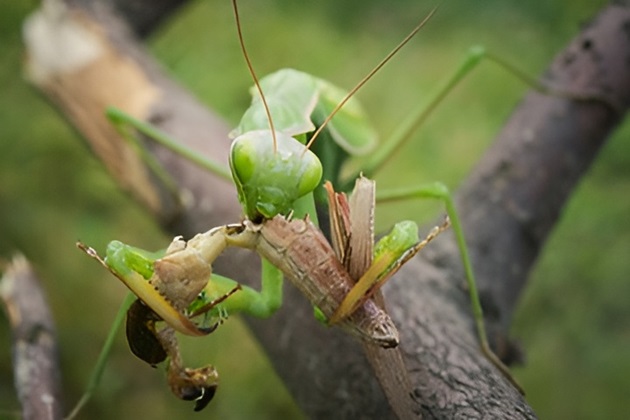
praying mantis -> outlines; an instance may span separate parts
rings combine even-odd
[[[460,243],[465,245],[461,231],[461,226],[459,226],[458,218],[447,190],[441,184],[433,184],[424,188],[418,189],[415,190],[415,194],[421,196],[426,196],[439,199],[444,201],[449,215],[450,216],[458,236],[458,241],[461,237]],[[261,216],[264,220],[270,220],[278,214],[286,214],[290,207],[299,212],[299,205],[295,205],[294,200],[288,200],[289,204],[285,206],[284,203],[280,210],[274,208],[270,209],[266,207],[269,203],[273,207],[277,205],[273,202],[269,202],[257,203],[253,206],[246,207],[245,212],[251,222],[257,222]],[[209,299],[209,301],[206,300],[201,304],[202,306],[209,305],[208,310],[210,312],[216,309],[217,312],[228,309],[233,302],[235,302],[241,291],[237,287],[237,285],[233,285],[231,289],[224,291],[222,295],[217,296],[210,298],[209,292],[203,299]],[[112,253],[109,261],[103,261],[106,266],[127,281],[129,276],[123,272],[117,264],[119,261],[114,258]],[[240,234],[237,227],[226,226],[227,231],[222,232],[219,236],[226,240],[225,238],[232,240],[234,235]],[[198,328],[198,327],[188,325],[184,325],[180,331],[195,331],[200,335],[209,331],[215,326]],[[181,240],[177,239],[171,244],[173,248],[171,251],[175,252],[179,249],[183,249],[189,245],[183,245]],[[264,251],[256,247],[259,245],[252,245],[252,241],[246,241],[236,246],[256,248],[259,253],[263,253]],[[355,308],[355,303],[350,303],[349,306],[345,306],[342,302],[340,305],[345,308],[344,311],[347,312],[347,315],[352,314]],[[474,282],[472,280],[472,270],[469,263],[465,261],[464,265],[466,266],[468,276],[471,281],[470,285],[474,286]],[[166,302],[157,302],[156,307],[170,309],[174,306]],[[240,185],[237,180],[237,186],[242,197],[248,195],[243,191],[247,188],[244,187],[245,183],[241,184]],[[127,256],[132,255],[141,257],[142,252],[125,248],[128,252]],[[142,281],[129,287],[136,293],[141,288]],[[399,198],[403,194],[393,194],[389,195],[382,195],[387,199],[394,199]],[[211,230],[210,236],[217,235],[217,232],[221,232],[221,230]],[[167,320],[169,315],[165,314],[159,314],[161,319]],[[152,261],[151,257],[141,260],[141,264],[146,264],[146,261]],[[201,395],[202,404],[208,402],[205,395]],[[262,143],[261,139],[256,139],[252,144],[257,145]],[[245,226],[245,232],[253,234],[253,230]],[[149,316],[145,314],[139,314],[140,317],[147,319]],[[336,320],[334,313],[327,318],[330,319]],[[192,303],[189,298],[183,305],[188,305]],[[355,291],[353,297],[363,299],[361,295],[357,296]],[[151,298],[146,296],[143,300],[147,303]],[[221,317],[221,313],[211,314],[219,318]],[[123,262],[122,268],[128,267],[125,260]],[[243,166],[242,162],[239,164],[232,164],[233,167],[238,166]],[[465,251],[461,251],[465,260],[467,259]],[[200,290],[195,293],[190,294],[194,296],[198,296]],[[487,344],[484,337],[482,341],[487,348]],[[302,179],[303,174],[298,175],[298,179]],[[208,257],[207,260],[212,261],[214,257]],[[474,287],[471,286],[471,293],[474,293]],[[205,271],[204,275],[209,276],[209,272]],[[248,198],[242,199],[243,202],[247,202]],[[476,304],[479,311],[478,298]],[[244,166],[246,167],[251,162],[247,162]],[[486,347],[483,351],[487,351],[491,354]],[[400,255],[394,259],[396,260],[400,258]],[[269,133],[274,133],[273,128]],[[361,293],[367,293],[365,289]],[[176,316],[172,321],[175,323]],[[338,317],[341,318],[346,315],[342,315]],[[280,149],[286,146],[279,146]],[[268,120],[273,121],[273,117]],[[238,159],[233,158],[233,162]],[[192,313],[197,312],[194,309]],[[255,118],[248,117],[252,120]],[[305,189],[305,190],[309,190],[310,187]],[[220,248],[219,253],[223,250]],[[308,193],[312,192],[312,188]],[[137,273],[139,271],[132,270]],[[248,157],[245,160],[252,158]],[[257,192],[255,196],[259,195]],[[290,139],[288,142],[292,142]],[[233,146],[233,152],[235,149]],[[169,253],[167,250],[167,256]],[[245,170],[247,173],[248,169]],[[240,177],[236,176],[237,179]]]
[[[470,113],[466,112],[461,112],[458,116],[450,117],[453,119],[449,119],[450,123],[454,130],[459,130],[460,133],[465,130],[467,135],[465,140],[464,140],[453,135],[454,133],[444,129],[440,129],[439,135],[432,135],[430,130],[432,126],[429,126],[429,130],[422,138],[421,142],[418,142],[424,150],[424,152],[418,154],[419,156],[413,158],[418,160],[416,166],[422,166],[427,174],[431,174],[428,176],[424,175],[420,172],[413,172],[417,177],[418,180],[425,179],[438,179],[445,180],[448,185],[455,185],[455,179],[460,179],[456,174],[453,180],[450,179],[448,175],[443,174],[440,169],[436,169],[429,164],[425,163],[422,157],[431,156],[430,159],[434,161],[447,172],[455,167],[455,172],[459,167],[459,175],[463,175],[463,172],[466,171],[468,161],[464,160],[457,160],[458,152],[455,150],[451,149],[463,144],[468,144],[468,141],[473,141],[479,138],[489,138],[490,134],[471,133],[471,130],[474,130],[474,126],[473,121],[466,120],[467,117],[470,118]],[[439,54],[446,54],[453,53],[461,49],[461,45],[451,43],[452,40],[450,36],[442,36],[439,38],[446,38],[449,42],[448,44],[439,46],[439,48],[434,47],[433,46],[429,52],[424,49],[418,49],[422,56],[422,61],[417,64],[421,65],[423,62],[430,61],[433,69],[439,68],[441,72],[445,67],[445,61],[450,61]],[[325,45],[326,40],[325,37],[319,36],[316,42],[311,43],[305,42],[303,35],[298,35],[297,39],[293,39],[289,42],[281,44],[275,42],[273,39],[265,41],[272,49],[275,44],[280,51],[288,45],[300,45],[301,48],[307,47],[309,51],[309,54],[303,54],[304,57],[307,57],[306,60],[311,59],[311,60],[315,57],[323,62],[327,61],[327,56],[321,54],[321,50],[316,48],[320,45]],[[176,52],[171,56],[175,56],[178,60],[182,57],[187,57],[186,54],[190,55],[195,53],[195,56],[186,59],[187,62],[192,62],[201,57],[207,58],[210,55],[207,50],[201,52],[197,51],[196,53],[187,52],[188,49],[193,50],[189,44],[188,46],[180,31],[180,36],[178,40],[178,44],[186,46],[185,47],[178,49],[171,46],[164,47],[164,43],[162,43],[161,52],[159,43],[157,50],[158,55],[161,55],[166,62],[166,66],[174,67],[173,62],[174,61],[171,57],[169,64],[169,52],[174,50]],[[359,71],[354,71],[346,70],[346,73],[350,75],[346,80],[343,75],[337,74],[333,75],[330,69],[340,68],[344,68],[344,61],[338,64],[330,65],[327,67],[316,67],[307,61],[301,64],[305,69],[309,69],[319,75],[323,75],[330,80],[333,80],[341,86],[351,86],[351,82],[355,80],[353,77],[362,73]],[[500,37],[501,41],[498,41],[493,44],[501,43],[503,40],[507,42],[516,42],[512,48],[517,48],[524,47],[523,43],[522,32],[516,36],[507,36],[510,32],[509,28],[505,28],[505,19],[496,19],[496,15],[494,15],[492,20],[489,19],[484,26],[491,27],[493,31],[503,34],[507,34],[504,36]],[[396,71],[392,72],[390,67],[388,73],[384,73],[378,78],[381,80],[387,80],[394,89],[396,86],[405,85],[404,89],[408,90],[419,97],[423,94],[423,89],[417,87],[409,82],[402,82],[398,77]],[[217,93],[213,91],[209,94],[206,87],[204,91],[204,86],[213,85],[217,84],[216,80],[221,80],[220,84],[224,84],[224,79],[219,79],[215,76],[215,81],[211,82],[201,82],[204,84],[192,84],[190,81],[190,76],[185,72],[187,71],[181,72],[182,66],[175,69],[179,74],[179,77],[183,79],[188,86],[193,86],[198,91],[200,95],[205,95],[206,100],[213,100],[208,98],[212,98],[213,94],[215,97]],[[530,50],[527,54],[523,52],[524,57],[526,54],[528,60],[533,60],[527,65],[531,68],[536,68],[536,55],[547,55],[551,54],[551,49],[556,47],[546,47],[547,43],[543,41],[540,42],[531,42],[538,46]],[[62,242],[66,244],[65,249],[72,248],[66,245],[78,237],[83,239],[87,239],[88,234],[82,233],[77,235],[73,229],[63,228],[57,228],[54,237],[57,238]],[[85,323],[89,318],[90,326],[90,331],[94,334],[97,329],[96,319],[95,321],[88,310],[82,310],[76,312],[73,316],[72,328],[76,329],[77,325],[76,322],[79,322],[79,327],[82,320]],[[195,340],[195,344],[200,343],[204,347],[203,351],[212,351],[213,346],[214,347],[226,348],[223,336],[213,336],[209,339],[205,340]],[[126,242],[131,243],[140,243],[142,236],[139,236],[145,232],[140,232],[132,238],[133,233],[125,231],[125,234],[119,233],[112,233],[110,232],[107,239],[116,238],[123,239],[127,234]],[[99,297],[94,297],[88,293],[83,292],[79,294],[80,298],[72,298],[73,301],[78,302],[84,301],[83,297],[89,297],[90,307],[94,307],[98,304],[102,304],[109,301],[104,295],[102,299]],[[431,145],[431,137],[439,138],[441,143],[446,146],[449,150],[448,158],[434,153],[434,150]],[[75,276],[61,276],[63,280],[64,278],[73,279],[77,279],[80,284],[90,285],[95,283],[91,278],[86,277],[92,273],[92,270],[83,270],[81,275]],[[92,186],[92,190],[96,190],[103,197],[103,201],[111,204],[113,201],[114,206],[126,209],[122,211],[128,212],[128,210],[115,200],[116,195],[112,194],[113,198],[108,195],[109,191],[104,192],[100,189]],[[307,13],[305,15],[309,17],[302,20],[296,25],[297,16],[294,19],[293,25],[302,29],[305,27],[310,27],[314,25],[314,12]],[[430,80],[434,81],[440,79],[431,75],[430,71],[420,67],[417,71],[418,75],[417,80]],[[122,291],[125,289],[115,284],[111,284],[108,279],[106,283],[97,285],[102,288],[98,290],[106,289],[109,293],[110,289],[114,293]],[[472,31],[468,28],[467,39],[473,38],[477,41],[492,43],[491,41],[484,40],[484,35],[480,33],[479,28],[473,33],[475,34],[471,36]],[[234,369],[225,367],[222,367],[221,370],[225,378],[233,379],[234,377],[238,376],[238,372]],[[364,102],[368,105],[376,103],[381,105],[379,101],[374,101],[374,95],[372,95],[370,90],[362,94]],[[221,398],[214,402],[221,404],[225,401],[224,397],[227,390],[229,392],[234,390],[233,386],[228,387],[226,382],[222,383]],[[148,249],[165,246],[168,242],[167,240],[158,241],[160,240],[151,242],[151,244],[145,242],[145,247]],[[488,104],[488,99],[492,98],[492,95],[487,92],[481,92],[474,94],[484,104]],[[242,97],[245,95],[245,89],[234,90],[232,85],[228,84],[232,82],[226,81],[225,83],[229,86],[225,90],[231,95],[233,92],[237,97],[240,91]],[[81,354],[80,359],[91,359],[85,349],[80,350],[82,347],[77,342],[77,348],[74,350],[78,350]],[[379,47],[371,40],[376,37],[377,32],[375,29],[372,33],[371,38],[362,45],[368,44],[375,49]],[[436,22],[432,23],[430,28],[426,32],[430,38],[431,34],[435,27],[434,23],[439,23],[439,21],[447,21],[450,19],[443,19],[443,16],[440,16],[440,19],[436,19]],[[122,359],[127,363],[137,363],[137,361],[133,358],[128,357],[128,352],[123,352]],[[387,222],[383,223],[382,215],[385,208],[379,207],[377,212],[379,219],[376,221],[383,225],[387,225]],[[247,387],[243,387],[245,396],[241,396],[244,400],[248,399],[251,394],[258,395]],[[260,57],[267,56],[282,56],[280,52],[275,52],[261,51]],[[382,172],[386,174],[388,171],[391,175],[392,171],[386,169],[396,168],[397,169],[403,164],[398,160],[395,161],[395,166],[390,166],[390,168],[385,168],[386,170]],[[232,32],[222,31],[218,32],[215,30],[218,34],[217,36],[227,38],[234,38],[229,35]],[[392,109],[396,109],[387,103],[382,106],[385,113],[392,113]],[[58,291],[62,292],[73,289],[73,286],[62,285],[61,282]],[[377,121],[377,125],[380,125],[379,131],[382,133],[387,133],[387,124],[379,123]],[[571,267],[570,261],[563,261],[564,264],[559,265],[558,271],[564,271],[564,267]],[[152,372],[147,370],[145,366],[139,363],[140,368],[148,371],[147,374],[146,378],[150,377],[151,373],[159,375],[162,372]],[[197,6],[195,9],[195,14],[200,15],[199,10],[210,9],[204,6],[203,3],[196,3],[202,5],[201,7]],[[328,333],[324,328],[316,329],[316,334],[326,336]],[[224,105],[218,105],[214,104],[215,108],[218,107],[219,111],[226,115],[225,109],[228,108]],[[271,325],[278,324],[278,319],[282,319],[281,316],[276,316],[274,321],[271,321],[275,324],[268,324],[263,322],[259,322],[260,325]],[[501,83],[502,89],[517,86],[517,84]],[[88,207],[88,214],[98,217],[101,215],[98,212],[94,213],[90,207]],[[28,124],[24,126],[24,131],[33,126],[37,127],[42,125],[40,124]],[[470,161],[475,160],[476,153],[474,150],[469,153]],[[204,73],[208,68],[212,68],[214,72],[217,72],[211,62],[205,66]],[[473,113],[473,120],[487,120],[484,118],[480,118],[479,114]],[[478,22],[476,18],[471,18],[470,15],[465,14],[470,23]],[[480,77],[475,80],[483,82],[483,76],[488,73],[483,72],[478,74]],[[198,33],[193,35],[193,39],[196,41],[202,39],[200,34]],[[220,333],[224,331],[231,332],[233,328],[220,328],[218,332]],[[386,185],[387,181],[383,182],[381,177],[379,178],[379,188]],[[291,59],[299,59],[296,57],[302,57],[296,52],[291,54]],[[102,392],[101,400],[107,401],[108,400],[106,392]],[[435,120],[439,120],[443,114],[439,112],[434,115]],[[369,113],[373,115],[378,119],[384,120],[376,112]],[[474,84],[468,84],[459,92],[467,92],[467,88]],[[574,225],[583,225],[578,221],[572,219],[571,224]],[[351,60],[356,63],[364,63],[368,61],[363,58],[363,62],[360,60]],[[457,97],[452,101],[448,103],[453,104],[457,108]],[[555,363],[551,360],[557,360],[557,358],[551,357],[548,363],[552,365]],[[213,17],[208,13],[209,16],[204,16],[204,20],[208,21]],[[41,246],[36,253],[41,255],[44,251]],[[169,398],[164,398],[163,405],[170,403]],[[206,355],[206,359],[209,360],[216,361],[215,357],[211,357]],[[142,375],[134,375],[134,378],[140,378],[144,379],[146,376]],[[188,20],[185,25],[189,27],[195,26]],[[344,37],[342,42],[336,42],[343,46],[347,42]],[[57,236],[62,234],[62,230],[68,236],[64,239],[63,237]],[[399,109],[407,109],[409,106],[402,104]],[[186,141],[186,136],[182,134],[177,135],[185,141]],[[120,377],[126,372],[119,371],[118,381],[120,381]],[[460,20],[458,25],[455,26],[467,27]],[[577,372],[584,373],[585,370],[583,365],[581,370],[578,368]],[[163,385],[162,381],[156,380],[155,383],[160,385],[165,388]],[[397,286],[401,283],[397,277],[394,285]],[[400,121],[398,117],[394,117],[392,123]],[[55,223],[47,223],[47,226],[53,226],[58,227]],[[90,237],[89,242],[95,243],[98,241]],[[411,155],[409,148],[403,155]],[[506,101],[502,102],[502,104],[510,103],[509,96]],[[219,224],[219,222],[214,222],[208,226],[214,226]],[[32,243],[44,244],[44,242],[38,241],[32,241]],[[186,405],[182,408],[189,412],[189,407]],[[224,17],[222,20],[232,22],[229,18]],[[349,52],[347,46],[346,49],[341,51],[345,53]],[[357,48],[352,48],[351,51],[361,51]],[[169,404],[174,407],[177,407],[181,404]],[[232,127],[236,120],[236,119],[232,117]],[[424,39],[421,39],[418,45],[421,46]],[[557,243],[554,242],[553,249],[557,248]],[[290,285],[286,285],[289,290],[293,291]],[[556,29],[554,24],[554,30],[561,32],[560,28]],[[25,147],[31,142],[23,142]],[[114,303],[118,304],[118,299],[114,298]],[[531,401],[535,404],[535,394]],[[408,57],[407,52],[402,55],[406,58]],[[538,307],[537,305],[534,312],[538,313]],[[134,383],[130,381],[125,381],[125,384]],[[499,122],[495,122],[493,126],[498,126]],[[603,244],[600,248],[605,248],[608,246]],[[80,208],[81,206],[73,205],[72,207]],[[397,23],[403,20],[396,18]],[[529,33],[533,33],[538,31],[530,30]],[[390,97],[386,94],[383,94],[382,97]],[[263,329],[263,333],[258,333],[259,336],[265,334]],[[288,375],[282,373],[280,369],[281,374],[285,377]],[[115,372],[113,369],[110,371],[108,367],[108,372]],[[469,234],[468,240],[473,239]],[[391,34],[393,32],[388,30],[386,32]],[[165,36],[162,36],[161,40],[165,40]],[[242,64],[239,57],[238,64]],[[80,261],[81,263],[82,258],[75,258]],[[574,283],[570,283],[567,287],[570,287]],[[587,398],[580,398],[583,402]],[[412,65],[405,66],[411,69]],[[237,220],[235,215],[234,218],[229,220]],[[135,230],[139,231],[144,230],[141,228]],[[282,328],[278,328],[278,331],[283,331]],[[360,21],[367,20],[362,17]],[[440,53],[436,53],[435,49],[440,51]],[[400,63],[397,59],[396,66]],[[595,254],[595,249],[590,253]],[[86,263],[91,264],[91,261],[86,261]],[[305,397],[301,397],[301,400],[304,401]],[[370,83],[370,89],[374,85]],[[245,108],[245,106],[241,106],[241,110]],[[72,202],[74,200],[69,199],[68,202]],[[112,221],[108,220],[108,226]],[[228,345],[227,348],[235,348]],[[125,402],[129,401],[129,399],[125,398]],[[211,144],[209,139],[206,143]],[[108,230],[113,228],[109,225]],[[221,58],[218,60],[222,61],[225,59]],[[265,66],[258,64],[261,68]],[[52,169],[51,167],[47,173],[49,173]],[[570,20],[567,20],[563,20],[564,23]],[[332,48],[329,45],[326,49]],[[279,65],[285,65],[287,64],[280,63]],[[84,174],[80,169],[79,173]],[[142,225],[146,230],[147,226]],[[561,17],[566,19],[566,15]],[[550,40],[550,35],[546,37]],[[465,41],[467,46],[469,41]],[[231,214],[236,215],[236,211]],[[175,230],[173,234],[178,234]],[[408,341],[403,341],[403,343],[408,343]],[[221,361],[218,366],[222,366]],[[579,408],[574,408],[574,410],[579,410]],[[394,77],[389,76],[393,73]],[[110,396],[109,401],[113,400]],[[319,25],[325,28],[325,25]],[[232,28],[223,28],[227,30]],[[396,34],[392,37],[398,37]],[[447,108],[441,111],[447,111]],[[222,138],[227,138],[227,136],[223,136]],[[466,149],[467,151],[471,151],[471,149]],[[477,269],[480,267],[476,266],[474,267]],[[147,392],[145,389],[141,392]],[[373,22],[374,18],[372,18],[372,21],[367,22]],[[410,311],[406,311],[404,312],[411,313]],[[107,387],[102,390],[106,391]],[[188,16],[192,15],[188,12]],[[349,33],[353,31],[345,31]],[[553,45],[553,41],[549,44]],[[220,43],[212,43],[216,45]],[[242,79],[246,79],[245,77],[241,77]],[[229,95],[221,95],[225,97]],[[58,138],[62,136],[54,136]],[[188,235],[192,235],[189,231]],[[478,277],[481,273],[477,273]],[[234,278],[238,278],[235,274]],[[273,338],[269,341],[273,342]],[[76,360],[80,360],[78,356]],[[540,390],[537,392],[545,392]],[[215,408],[215,404],[211,408]],[[216,2],[213,2],[213,7]],[[266,43],[262,42],[263,46]],[[20,164],[23,161],[19,160]],[[297,400],[300,400],[299,395]],[[288,59],[284,58],[286,62]],[[45,231],[44,229],[44,235],[46,235]],[[63,258],[56,261],[63,260]],[[102,311],[96,310],[100,313]],[[527,346],[531,348],[530,344]],[[498,13],[497,11],[492,13]],[[265,22],[263,19],[261,22]],[[508,20],[506,21],[510,22],[512,21]],[[531,55],[530,52],[534,52]],[[223,57],[220,54],[219,57]],[[237,73],[234,70],[233,73]],[[475,86],[478,83],[474,83]],[[598,222],[594,222],[595,225]],[[71,252],[77,252],[71,250]],[[433,293],[429,293],[430,296]],[[539,328],[543,325],[539,325]],[[342,334],[336,334],[339,336]],[[335,346],[329,346],[332,348]],[[238,389],[241,387],[235,387]],[[170,398],[170,395],[166,396]],[[431,43],[432,46],[435,44]],[[505,100],[506,98],[502,95]],[[378,36],[380,37],[380,32]],[[232,353],[228,351],[227,353]],[[365,42],[365,34],[364,39]],[[194,42],[198,44],[200,43]],[[533,302],[535,302],[534,298]],[[540,51],[547,51],[543,52]],[[204,78],[197,78],[200,79]]]

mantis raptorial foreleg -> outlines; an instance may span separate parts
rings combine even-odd
[[[127,337],[132,352],[141,359],[152,365],[162,362],[168,355],[172,361],[168,368],[169,383],[174,393],[181,398],[196,400],[196,408],[201,409],[210,401],[218,380],[215,369],[210,366],[198,369],[188,369],[183,367],[176,342],[172,338],[172,328],[168,326],[158,332],[154,323],[162,319],[135,296],[142,295],[154,304],[163,305],[165,297],[149,286],[148,280],[153,274],[153,262],[160,256],[114,241],[108,248],[107,256],[104,260],[92,249],[78,242],[78,247],[96,260],[124,282],[136,294],[129,294],[121,306],[96,363],[83,396],[66,418],[73,419],[90,398],[99,382],[113,343],[114,339],[127,314]],[[216,325],[200,330],[186,318],[181,316],[169,302],[164,308],[170,316],[174,317],[178,326],[183,319],[185,328],[197,335],[210,332]],[[240,286],[236,285],[222,295],[206,304],[207,312],[238,290]]]
[[[212,316],[218,317],[222,316],[221,312],[228,313],[243,312],[254,316],[267,317],[279,307],[281,296],[281,278],[270,275],[264,283],[260,292],[222,276],[212,273],[211,263],[229,246],[223,226],[198,235],[186,242],[179,238],[175,238],[163,256],[155,259],[155,254],[115,241],[109,243],[105,259],[101,259],[92,249],[80,244],[80,248],[97,260],[124,283],[132,292],[156,312],[159,317],[179,332],[186,335],[197,336],[205,335],[209,332],[206,327],[199,327],[191,322],[190,318],[211,312]]]
[[[127,337],[132,353],[151,365],[156,365],[169,357],[167,375],[169,384],[174,394],[183,399],[196,401],[195,410],[200,410],[208,404],[218,384],[218,372],[211,366],[191,370],[183,366],[177,342],[173,333],[177,330],[187,335],[200,336],[213,331],[221,320],[230,313],[242,312],[261,317],[267,317],[279,307],[282,297],[282,278],[274,267],[263,261],[263,272],[267,273],[263,280],[260,292],[229,279],[215,274],[210,282],[211,263],[226,247],[225,237],[216,229],[197,236],[186,243],[177,237],[165,253],[152,253],[114,241],[108,247],[106,259],[101,259],[93,249],[79,243],[80,248],[104,266],[124,283],[133,293],[128,296],[119,311],[95,366],[84,394],[67,418],[72,419],[91,397],[100,379],[115,336],[127,314]],[[198,326],[190,320],[200,316],[211,319],[202,321],[208,326]],[[166,321],[166,326],[158,331],[155,324],[160,321]]]
[[[483,311],[478,292],[471,260],[468,251],[461,222],[448,187],[440,182],[420,186],[384,191],[377,193],[377,202],[383,202],[414,198],[425,198],[439,200],[444,204],[447,214],[450,220],[462,261],[473,314],[480,346],[484,354],[504,375],[522,394],[524,391],[512,376],[508,368],[495,354],[490,347],[487,337],[483,315]]]

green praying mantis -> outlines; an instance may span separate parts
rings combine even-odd
[[[154,254],[114,241],[109,246],[103,260],[89,247],[81,247],[124,282],[139,299],[128,310],[127,335],[133,352],[152,366],[169,358],[168,374],[171,387],[178,397],[196,400],[196,409],[203,409],[210,401],[219,382],[215,368],[187,369],[181,363],[174,332],[197,336],[209,335],[228,315],[243,313],[259,317],[269,317],[280,306],[283,274],[294,281],[318,310],[324,322],[339,325],[364,340],[371,340],[387,348],[399,342],[390,318],[371,297],[394,272],[447,225],[440,226],[423,241],[418,241],[416,224],[405,222],[398,225],[377,244],[374,259],[362,273],[350,275],[344,264],[343,253],[332,248],[342,248],[343,240],[328,241],[316,226],[315,200],[334,196],[334,191],[321,188],[320,178],[330,180],[338,190],[345,191],[361,174],[340,177],[340,169],[347,157],[370,150],[375,140],[374,131],[352,95],[420,29],[422,23],[354,89],[347,93],[320,79],[294,70],[282,70],[258,82],[252,70],[258,92],[237,128],[230,156],[231,174],[246,218],[244,222],[214,228],[187,241],[176,237],[164,253]],[[490,350],[485,335],[481,308],[460,222],[448,189],[443,184],[435,183],[408,190],[376,193],[376,198],[385,201],[412,197],[437,199],[444,203],[461,253],[482,350],[510,379],[508,371]],[[260,292],[212,272],[212,263],[226,248],[232,246],[253,249],[263,257],[263,272]],[[321,259],[333,267],[330,272],[343,276],[340,290],[313,275],[314,269],[302,257],[315,249],[324,249]],[[111,109],[110,118],[133,126],[159,140],[165,135]],[[447,90],[481,59],[482,51],[476,50],[471,58],[445,85]],[[369,178],[388,157],[388,153],[377,153],[362,171]],[[404,132],[388,148],[390,153],[407,139]],[[331,225],[339,224],[348,215],[333,212]],[[426,114],[424,110],[412,120],[423,120]]]

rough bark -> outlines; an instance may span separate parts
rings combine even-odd
[[[570,99],[529,93],[457,195],[493,342],[506,357],[511,349],[505,337],[516,300],[524,286],[531,267],[571,191],[625,111],[630,101],[629,37],[630,9],[627,2],[608,5],[554,61],[544,79],[556,88],[603,97],[606,101]],[[48,3],[48,13],[57,13],[55,22],[43,15],[30,23],[28,68],[31,79],[85,136],[119,182],[141,200],[171,233],[188,236],[216,225],[239,220],[240,214],[233,187],[159,147],[148,145],[185,193],[185,209],[178,208],[165,189],[105,122],[102,109],[113,104],[136,116],[154,123],[197,152],[224,162],[229,145],[226,126],[160,71],[159,67],[130,33],[145,33],[148,29],[129,29],[101,2],[76,2],[66,11],[58,1]],[[403,355],[414,387],[414,408],[428,418],[535,418],[531,408],[480,353],[475,336],[458,256],[452,237],[446,235],[403,269],[385,291],[388,307],[400,328]],[[293,395],[309,417],[349,417],[388,418],[393,416],[357,342],[334,329],[325,330],[314,320],[310,306],[295,288],[287,286],[284,307],[270,320],[247,320]],[[63,66],[48,63],[38,52],[37,26],[50,25],[51,34],[69,27],[82,37],[84,55]],[[217,262],[216,271],[257,284],[257,264],[249,253],[235,252]],[[67,45],[50,45],[55,37],[47,36],[48,47],[64,52]]]
[[[14,373],[14,380],[18,397],[22,407],[21,417],[28,420],[35,419],[61,419],[63,415],[62,408],[61,377],[56,336],[53,318],[36,274],[24,256],[16,256],[8,267],[0,281],[0,296],[9,321],[12,333],[12,349]]]

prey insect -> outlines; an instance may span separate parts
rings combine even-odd
[[[339,175],[339,169],[347,156],[369,148],[373,140],[373,132],[352,96],[386,61],[420,29],[422,23],[378,66],[348,94],[321,80],[291,69],[279,72],[259,82],[251,70],[258,93],[235,133],[238,137],[234,140],[230,154],[231,172],[246,219],[243,223],[217,227],[186,242],[176,237],[163,256],[159,257],[117,242],[110,244],[105,258],[98,260],[124,282],[143,303],[134,303],[128,315],[128,339],[135,354],[153,366],[170,356],[169,383],[177,396],[197,400],[196,409],[202,409],[210,401],[218,382],[216,371],[210,367],[195,371],[182,367],[173,331],[195,336],[207,335],[228,315],[239,312],[262,317],[271,315],[281,303],[281,283],[283,274],[292,280],[322,313],[329,324],[338,324],[364,340],[370,340],[385,347],[397,345],[398,338],[391,320],[379,303],[378,289],[405,262],[447,225],[441,225],[424,243],[417,240],[417,227],[412,223],[401,223],[377,245],[374,258],[367,252],[354,253],[361,245],[348,246],[351,225],[342,220],[353,213],[333,209],[334,240],[332,246],[315,225],[314,196],[326,196],[326,191],[319,187],[322,174],[345,190],[348,184]],[[453,226],[462,255],[483,351],[505,374],[510,375],[488,347],[472,272],[459,219],[447,188],[437,183],[402,192],[377,193],[375,197],[390,200],[412,197],[427,197],[443,201]],[[262,288],[259,292],[213,273],[211,264],[229,246],[253,249],[263,257]],[[146,130],[143,124],[111,110],[110,117],[132,124],[141,131]],[[340,278],[339,282],[326,282],[318,277],[317,270],[327,270],[326,277]],[[286,101],[288,93],[282,90],[301,92],[298,103]],[[281,87],[276,94],[262,94],[275,86]],[[332,159],[324,148],[332,148],[337,155]],[[91,256],[98,258],[92,249],[82,246]],[[241,43],[240,23],[234,2]],[[305,143],[314,144],[314,154]],[[160,329],[156,326],[161,320],[166,326]],[[336,197],[328,186],[328,197]],[[322,163],[317,154],[328,157]],[[359,254],[364,263],[356,263]],[[320,133],[323,139],[313,142]],[[369,237],[360,242],[373,242]],[[251,65],[243,48],[250,70]]]

